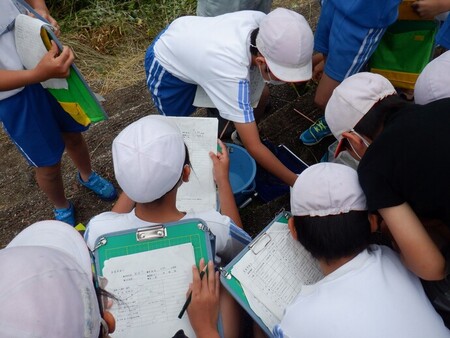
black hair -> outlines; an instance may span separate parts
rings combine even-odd
[[[186,165],[191,166],[190,157],[188,149],[186,145],[187,144],[184,144],[185,148],[185,160],[183,166],[184,167]]]
[[[370,242],[371,230],[367,211],[349,211],[351,212],[335,215],[331,215],[322,217],[314,216],[294,216],[294,225],[297,232],[297,236],[299,241],[314,258],[330,261],[358,254],[362,251],[367,248]]]
[[[365,136],[372,140],[374,140],[380,133],[383,129],[385,124],[392,116],[396,112],[406,106],[412,103],[410,103],[401,98],[397,95],[393,94],[381,100],[374,105],[354,127],[353,129],[360,134]]]
[[[256,38],[259,32],[259,28],[255,28],[251,33],[250,38],[250,52],[252,56],[258,56],[259,51],[258,50],[256,46]]]

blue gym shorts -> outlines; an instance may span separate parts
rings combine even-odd
[[[197,108],[192,105],[194,100],[197,88],[196,84],[187,83],[177,78],[163,68],[159,62],[155,59],[154,50],[154,45],[164,31],[162,31],[154,40],[147,50],[145,60],[146,82],[154,103],[160,114],[170,116],[190,116]]]
[[[314,46],[315,50],[327,56],[324,73],[334,80],[341,82],[347,77],[359,72],[369,59],[378,45],[386,29],[387,28],[369,28],[363,27],[354,22],[337,10],[331,2],[327,1],[322,8],[319,20],[315,34],[315,41]]]
[[[81,132],[89,129],[78,123],[67,113],[62,108],[52,95],[39,84],[27,85],[21,92],[10,97],[0,101],[0,119],[3,123],[3,127],[17,147],[32,166],[39,167],[51,166],[60,162],[65,146],[61,133],[68,132]]]

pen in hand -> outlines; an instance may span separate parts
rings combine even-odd
[[[187,309],[187,308],[191,301],[192,297],[192,291],[190,291],[189,295],[186,300],[186,301],[183,306],[178,316],[179,319],[181,319]],[[201,281],[206,272],[207,268],[208,265],[206,264],[200,273],[200,279]]]

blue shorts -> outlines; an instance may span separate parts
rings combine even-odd
[[[449,15],[438,32],[436,38],[436,42],[443,47],[447,49],[450,49],[450,15]]]
[[[315,50],[324,54],[327,58],[324,71],[326,75],[335,80],[341,82],[347,77],[359,72],[367,62],[377,47],[386,29],[387,28],[368,28],[360,26],[335,8],[332,2],[326,0],[323,5],[319,20],[315,34]]]
[[[20,92],[10,97],[0,101],[0,119],[3,123],[4,128],[23,155],[32,166],[39,167],[51,166],[60,162],[65,146],[61,133],[68,132],[81,132],[89,129],[79,124],[67,113],[62,108],[52,95],[39,84],[35,84],[27,86]]]
[[[154,103],[160,114],[170,116],[190,116],[197,108],[191,104],[193,104],[197,88],[196,84],[187,83],[177,78],[163,68],[155,58],[154,53],[154,45],[164,31],[157,36],[147,50],[145,60],[146,82]]]

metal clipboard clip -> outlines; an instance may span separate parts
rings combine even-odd
[[[270,242],[271,240],[271,238],[269,234],[265,232],[255,239],[253,242],[249,244],[249,249],[256,255],[263,251]]]
[[[138,229],[136,232],[136,240],[139,242],[156,239],[165,238],[167,235],[167,229],[163,226],[165,225],[156,225],[150,227]]]
[[[231,272],[229,272],[222,267],[219,267],[218,269],[220,274],[225,278],[228,280],[231,280],[232,278]]]

